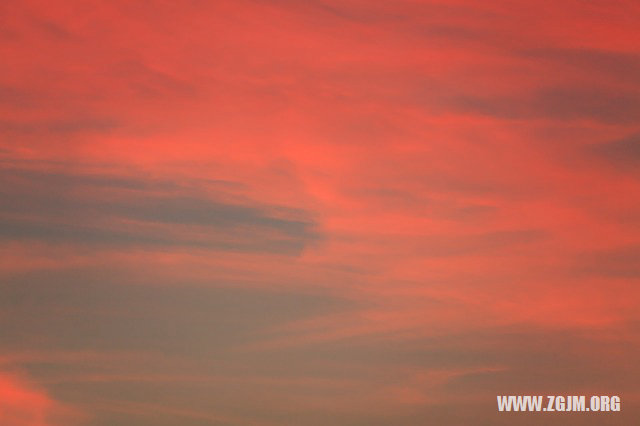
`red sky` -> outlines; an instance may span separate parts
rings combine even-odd
[[[0,248],[0,424],[12,426],[109,425],[401,425],[538,424],[539,417],[496,415],[496,394],[617,394],[623,398],[622,414],[544,417],[546,424],[632,424],[640,406],[640,341],[640,5],[633,1],[466,1],[380,0],[55,1],[9,0],[0,4]]]

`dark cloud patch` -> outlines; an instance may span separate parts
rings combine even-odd
[[[19,161],[11,159],[5,161],[0,160],[0,165],[6,168],[0,172],[1,181],[7,182],[11,179],[23,183],[35,182],[44,187],[49,186],[67,190],[82,187],[124,189],[144,191],[164,191],[177,190],[185,187],[177,183],[159,179],[118,175],[112,175],[100,173],[85,174],[68,172],[49,172],[36,169],[21,169],[20,166],[30,166],[56,168],[66,167],[70,169],[74,168],[73,164],[63,162]],[[217,181],[222,184],[234,185],[234,182]]]
[[[34,105],[38,99],[38,94],[33,90],[26,89],[7,85],[0,85],[0,105],[9,105],[13,107],[25,107]]]
[[[378,335],[250,351],[228,350],[266,335],[269,327],[299,318],[354,307],[348,302],[321,295],[237,289],[157,288],[106,285],[104,272],[75,271],[76,276],[49,275],[13,278],[0,287],[0,309],[10,315],[1,317],[0,324],[10,331],[3,346],[37,344],[74,350],[80,347],[104,351],[129,350],[161,351],[162,355],[185,356],[190,362],[173,364],[169,373],[160,359],[157,365],[75,365],[47,367],[48,361],[27,365],[32,376],[47,382],[47,378],[68,377],[72,380],[51,386],[52,393],[67,401],[93,401],[96,395],[112,401],[134,401],[193,406],[201,411],[239,413],[276,424],[311,424],[392,424],[400,419],[404,425],[439,424],[510,424],[495,413],[495,394],[581,394],[587,388],[608,394],[626,394],[635,390],[639,371],[631,360],[638,348],[628,342],[637,335],[637,324],[620,324],[617,332],[632,334],[620,339],[601,330],[533,329],[519,325],[476,330],[461,333],[390,341]],[[321,402],[328,398],[364,398],[377,390],[386,397],[378,404],[371,400],[365,410],[315,410],[304,406],[305,401]],[[400,388],[426,394],[428,403],[392,405],[393,390]],[[39,338],[27,342],[15,330],[14,312],[21,312],[21,329]],[[152,409],[141,414],[139,424],[156,424]],[[104,381],[73,381],[74,375],[104,376]],[[292,393],[299,397],[304,410],[290,410]],[[47,327],[36,319],[44,312],[50,318]],[[160,381],[135,380],[146,375],[160,377]],[[175,422],[191,424],[190,419],[176,415]],[[180,379],[181,372],[196,379]],[[42,291],[36,291],[39,285],[50,285]],[[175,399],[176,394],[184,395],[185,400]],[[446,380],[437,380],[441,371]],[[272,397],[264,401],[265,391]],[[260,378],[274,378],[265,383]],[[635,403],[628,401],[627,410]],[[227,375],[229,380],[216,379]]]
[[[3,331],[1,346],[6,350],[38,349],[42,346],[52,350],[158,351],[198,358],[204,356],[221,355],[233,345],[252,341],[274,325],[344,308],[348,305],[347,301],[320,294],[225,287],[189,286],[187,282],[176,285],[128,285],[126,274],[100,269],[77,269],[57,271],[32,272],[16,276],[4,276],[0,288],[0,327]]]
[[[546,118],[557,119],[582,119],[586,118],[598,120],[606,123],[617,124],[635,123],[640,119],[640,93],[615,89],[592,87],[594,88],[548,88],[538,93],[534,100],[533,113]]]
[[[612,278],[636,278],[640,277],[640,245],[628,246],[588,253],[578,256],[575,267],[578,272],[589,275],[602,276]]]
[[[591,74],[596,73],[619,82],[623,82],[635,84],[640,84],[640,55],[631,53],[592,49],[547,48],[542,49],[531,49],[520,52],[523,56],[531,58],[537,61],[545,61],[549,62],[555,66],[560,65],[571,67],[572,71],[582,74]]]
[[[638,337],[638,325],[633,323],[618,325],[619,338],[602,330],[559,328],[552,329],[527,327],[520,324],[415,339],[395,340],[393,345],[384,345],[385,338],[346,339],[329,345],[324,344],[304,349],[292,349],[296,351],[309,351],[315,353],[304,357],[330,358],[341,361],[342,365],[353,362],[364,368],[385,365],[401,365],[412,370],[461,371],[459,375],[454,374],[450,380],[440,385],[439,392],[454,398],[470,394],[495,393],[532,391],[536,389],[543,392],[550,387],[560,390],[577,389],[587,386],[618,387],[618,391],[633,389],[640,372],[629,364],[634,353],[640,353],[640,346],[629,347],[627,337]],[[377,374],[371,374],[370,379],[390,383],[395,372],[379,368]],[[614,359],[615,363],[603,364],[602,359]]]
[[[556,329],[517,329],[513,327],[505,327],[501,329],[481,330],[474,336],[470,334],[445,337],[440,343],[459,360],[453,362],[472,362],[477,359],[483,359],[485,363],[506,367],[498,371],[492,371],[475,375],[463,375],[453,379],[444,387],[451,392],[479,392],[488,391],[498,393],[520,392],[527,389],[544,391],[545,387],[553,387],[561,390],[576,389],[596,385],[609,387],[616,382],[621,389],[630,389],[634,381],[620,366],[625,364],[623,352],[617,352],[619,365],[599,365],[602,358],[622,349],[637,351],[639,349],[625,348],[625,340],[606,339],[606,335],[588,330]],[[587,354],[599,340],[607,340],[609,346]],[[461,351],[464,345],[471,352],[465,355]],[[640,371],[632,371],[636,376]]]
[[[59,134],[65,134],[85,132],[96,132],[100,133],[109,132],[116,129],[121,126],[116,120],[101,118],[86,118],[82,119],[53,120],[43,121],[31,121],[27,122],[13,121],[0,121],[0,134],[4,133],[13,134],[38,134],[42,135]]]
[[[637,134],[624,138],[588,147],[588,154],[593,158],[599,159],[621,169],[635,171],[639,170],[640,162],[640,134]]]
[[[4,198],[0,209],[0,233],[4,238],[18,240],[35,240],[53,243],[70,243],[94,246],[180,246],[230,250],[287,253],[293,254],[301,251],[305,245],[319,238],[313,222],[306,212],[280,206],[260,205],[249,200],[230,202],[221,191],[219,200],[195,188],[133,177],[114,177],[54,172],[35,172],[23,170],[6,170],[0,174],[0,195]]]
[[[456,96],[445,102],[449,107],[462,112],[477,114],[505,119],[531,119],[574,120],[589,119],[611,124],[631,124],[640,120],[640,92],[620,90],[615,88],[597,87],[549,87],[530,94],[523,94],[519,96],[484,97],[464,95]]]

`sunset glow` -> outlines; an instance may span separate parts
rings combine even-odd
[[[634,425],[640,416],[640,2],[629,0],[504,1],[432,0],[226,0],[204,1],[9,0],[0,3],[0,341],[0,426],[380,425]],[[620,413],[556,415],[496,413],[496,395],[621,395]]]

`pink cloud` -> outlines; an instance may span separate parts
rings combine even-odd
[[[44,391],[30,383],[20,376],[13,374],[0,372],[0,424],[10,426],[63,426],[77,424],[81,417],[78,412],[53,399]]]

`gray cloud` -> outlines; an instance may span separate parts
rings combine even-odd
[[[592,49],[584,49],[556,48],[546,47],[548,48],[531,49],[520,52],[524,57],[550,62],[553,66],[563,65],[571,67],[572,72],[583,74],[591,74],[596,73],[604,75],[617,81],[635,84],[640,84],[640,55],[631,53]]]
[[[171,183],[132,177],[116,177],[54,172],[36,172],[8,169],[0,174],[0,193],[4,201],[0,209],[0,235],[9,239],[25,239],[59,243],[66,242],[88,245],[129,246],[177,246],[209,248],[227,250],[297,253],[319,237],[307,212],[278,206],[262,205],[250,201],[233,202],[212,198],[193,188],[177,186]]]
[[[583,254],[577,258],[575,267],[578,272],[590,275],[602,276],[616,278],[636,278],[640,277],[640,245],[633,245],[588,253]]]
[[[124,351],[159,351],[199,358],[222,353],[230,347],[264,335],[266,329],[278,324],[346,307],[346,301],[323,295],[249,288],[189,286],[187,282],[170,285],[129,285],[132,278],[123,273],[94,268],[36,272],[4,277],[0,290],[1,327],[4,331],[1,345],[5,350],[30,348],[38,350],[43,342],[47,349]]]
[[[97,132],[102,133],[112,131],[122,126],[115,120],[103,118],[89,118],[60,120],[36,121],[23,122],[15,121],[0,121],[0,133],[17,134],[65,134],[83,132]]]
[[[495,412],[495,394],[581,394],[585,388],[596,388],[598,393],[623,395],[627,411],[636,405],[624,396],[635,389],[639,372],[629,361],[628,356],[638,352],[638,347],[628,348],[628,340],[605,339],[593,332],[574,330],[540,330],[504,327],[459,334],[390,342],[380,338],[354,339],[320,343],[306,347],[279,348],[257,353],[230,352],[224,358],[210,357],[207,366],[199,365],[198,371],[221,372],[222,368],[231,373],[228,379],[155,382],[133,381],[119,382],[115,373],[113,381],[63,383],[52,388],[58,396],[77,401],[86,401],[88,395],[100,395],[114,401],[139,401],[171,404],[189,407],[196,411],[247,415],[251,419],[278,424],[322,425],[326,424],[381,425],[396,424],[417,425],[432,424],[461,425],[472,424],[501,425],[513,424],[513,420]],[[429,397],[425,403],[394,403],[391,393],[395,388],[408,388]],[[172,424],[158,423],[153,408],[138,413],[141,425]],[[453,372],[447,381],[434,383],[429,375],[419,376],[428,372]],[[171,419],[182,424],[197,425],[199,420],[174,414]],[[97,424],[106,424],[118,415],[108,411],[99,415]],[[32,374],[38,377],[53,376],[51,371],[30,367]],[[567,424],[566,417],[556,420],[545,420],[546,424]],[[601,424],[600,416],[589,423],[582,418],[581,424]],[[638,333],[626,325],[621,325],[626,331]],[[539,413],[536,421],[517,424],[539,424]],[[136,367],[132,369],[148,371],[149,367]],[[186,396],[184,400],[176,397],[176,393]],[[604,353],[609,362],[601,362]],[[265,383],[260,378],[273,378]],[[375,399],[378,394],[385,402]],[[252,374],[244,376],[248,368]]]
[[[627,170],[637,171],[640,164],[640,134],[636,134],[628,137],[607,142],[589,147],[589,152],[590,156],[607,162],[616,167]]]
[[[640,93],[636,92],[604,87],[549,87],[537,91],[532,94],[524,94],[518,97],[485,97],[464,95],[456,96],[445,102],[450,107],[463,112],[472,113],[506,119],[520,119],[541,118],[559,120],[591,119],[612,124],[627,124],[637,122],[640,118]]]

